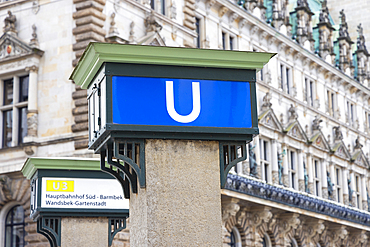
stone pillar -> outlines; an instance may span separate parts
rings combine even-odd
[[[222,246],[222,238],[221,202],[220,187],[219,148],[218,142],[212,141],[166,140],[156,140],[148,139],[145,145],[146,179],[146,188],[138,188],[138,194],[130,193],[130,245],[135,247],[148,246]]]
[[[311,194],[314,194],[313,181],[313,175],[314,177],[312,163],[312,158],[311,154],[307,154],[307,161],[308,177],[308,184],[309,190]]]
[[[357,203],[355,195],[355,192],[357,192],[356,189],[356,182],[354,174],[354,172],[351,172],[350,175],[351,183],[350,185],[353,193],[352,194],[352,198],[348,198],[353,200],[352,201],[352,203],[351,201],[352,206],[356,206]]]
[[[299,190],[303,192],[305,192],[304,174],[303,156],[303,154],[302,150],[298,150],[298,176]]]
[[[361,178],[361,188],[362,204],[362,209],[366,211],[368,210],[367,198],[366,183],[366,179],[365,175],[362,175]]]
[[[272,140],[271,143],[271,159],[272,177],[272,183],[277,184],[279,184],[278,167],[278,161],[277,157],[278,153],[277,146],[277,142],[276,140]]]
[[[332,183],[336,184],[335,185],[335,186],[337,185],[335,169],[334,165],[331,161],[330,163],[330,175]],[[338,201],[336,189],[336,187],[333,188],[333,193],[332,198],[334,201]]]
[[[327,163],[325,159],[322,159],[320,160],[321,164],[321,170],[322,192],[322,197],[326,199],[328,199],[328,193],[327,176]]]
[[[108,224],[109,222],[107,217],[98,217],[94,218],[88,217],[62,217],[61,224],[61,247],[73,247],[77,246],[82,247],[99,246],[103,247],[108,245]]]
[[[262,170],[260,162],[261,158],[260,160],[260,151],[261,153],[259,142],[259,136],[255,136],[253,139],[253,145],[255,145],[255,149],[254,149],[256,157],[257,169],[257,177],[260,179],[262,179]]]
[[[343,202],[345,205],[349,205],[348,192],[348,171],[347,169],[343,169],[343,177],[342,181],[343,189]]]
[[[37,94],[38,90],[38,81],[37,77],[38,69],[36,66],[32,66],[25,69],[29,71],[29,93],[28,102],[27,121],[27,125],[28,127],[27,132],[27,136],[37,136],[38,114]]]
[[[285,144],[283,144],[283,151],[284,149],[286,153],[283,158],[283,169],[284,167],[283,176],[283,182],[285,186],[289,187],[289,171],[288,156],[288,152],[287,148]]]

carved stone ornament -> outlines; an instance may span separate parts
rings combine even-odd
[[[289,122],[294,121],[298,118],[298,115],[296,109],[293,105],[292,103],[288,111],[289,115],[289,120],[288,120]]]
[[[344,13],[344,12],[343,8],[340,12],[340,16],[341,22],[339,30],[339,36],[342,37],[348,37],[349,39],[348,26],[346,21],[346,17]]]
[[[3,29],[4,33],[8,32],[12,32],[16,34],[17,33],[16,28],[16,16],[12,14],[12,13],[9,9],[8,14],[8,15],[4,20],[4,24],[5,24]]]
[[[340,127],[341,126],[335,126],[334,128],[333,126],[334,132],[334,142],[338,140],[342,140],[343,139],[343,135],[341,130]]]
[[[115,28],[116,21],[115,23],[115,18],[116,14],[113,12],[110,17],[111,21],[110,22],[109,32],[108,36],[117,36],[119,34],[116,27]]]
[[[219,15],[219,17],[222,18],[229,10],[227,7],[223,6],[219,9],[219,13],[218,11]]]
[[[358,135],[355,141],[355,144],[354,149],[361,149],[363,146],[360,142],[359,140],[360,138]]]
[[[269,109],[271,109],[272,104],[271,101],[272,97],[270,93],[271,92],[267,92],[263,98],[263,102],[261,107],[261,111],[263,112]]]
[[[130,24],[130,33],[129,40],[130,44],[134,44],[136,43],[135,30],[134,32],[135,23],[133,20]]]
[[[34,47],[38,47],[38,41],[37,34],[36,32],[37,28],[35,24],[33,24],[32,27],[33,32],[32,33],[32,39],[30,41],[30,46]]]
[[[146,31],[147,33],[152,32],[158,32],[162,29],[162,25],[160,25],[157,21],[155,17],[155,11],[153,10],[152,9],[150,13],[144,21],[145,27],[146,27]]]
[[[228,218],[232,216],[236,216],[237,212],[240,210],[240,206],[236,203],[235,202],[231,202],[223,206],[222,211],[222,219],[224,223]]]
[[[11,185],[12,181],[9,177],[5,175],[1,175],[0,178],[0,193],[1,201],[7,201],[12,200],[11,189]]]
[[[320,124],[320,123],[324,121],[322,120],[321,120],[319,115],[316,115],[314,121],[313,119],[312,129],[313,131],[318,130],[320,130],[321,129]]]
[[[330,23],[329,17],[329,13],[327,5],[327,0],[324,0],[322,3],[322,5],[319,18],[320,23]]]
[[[176,20],[177,16],[177,9],[176,2],[173,0],[171,3],[170,11],[170,15],[171,19],[172,19]]]

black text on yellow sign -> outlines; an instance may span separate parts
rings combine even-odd
[[[46,191],[51,192],[74,192],[74,181],[66,180],[47,180],[46,183]]]

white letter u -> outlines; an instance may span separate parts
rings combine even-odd
[[[199,82],[192,82],[193,107],[192,111],[190,114],[186,115],[181,115],[176,112],[174,105],[174,98],[173,81],[166,81],[166,103],[167,111],[169,114],[171,118],[178,122],[183,123],[188,123],[192,122],[197,119],[200,113],[200,87]]]

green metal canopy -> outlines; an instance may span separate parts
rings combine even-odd
[[[106,62],[119,63],[168,65],[202,67],[223,68],[242,69],[254,69],[259,70],[277,53],[267,53],[255,52],[200,49],[169,47],[130,45],[103,43],[90,43],[86,49],[79,62],[73,71],[70,77],[75,83],[85,89],[87,88],[100,68],[102,64]]]

